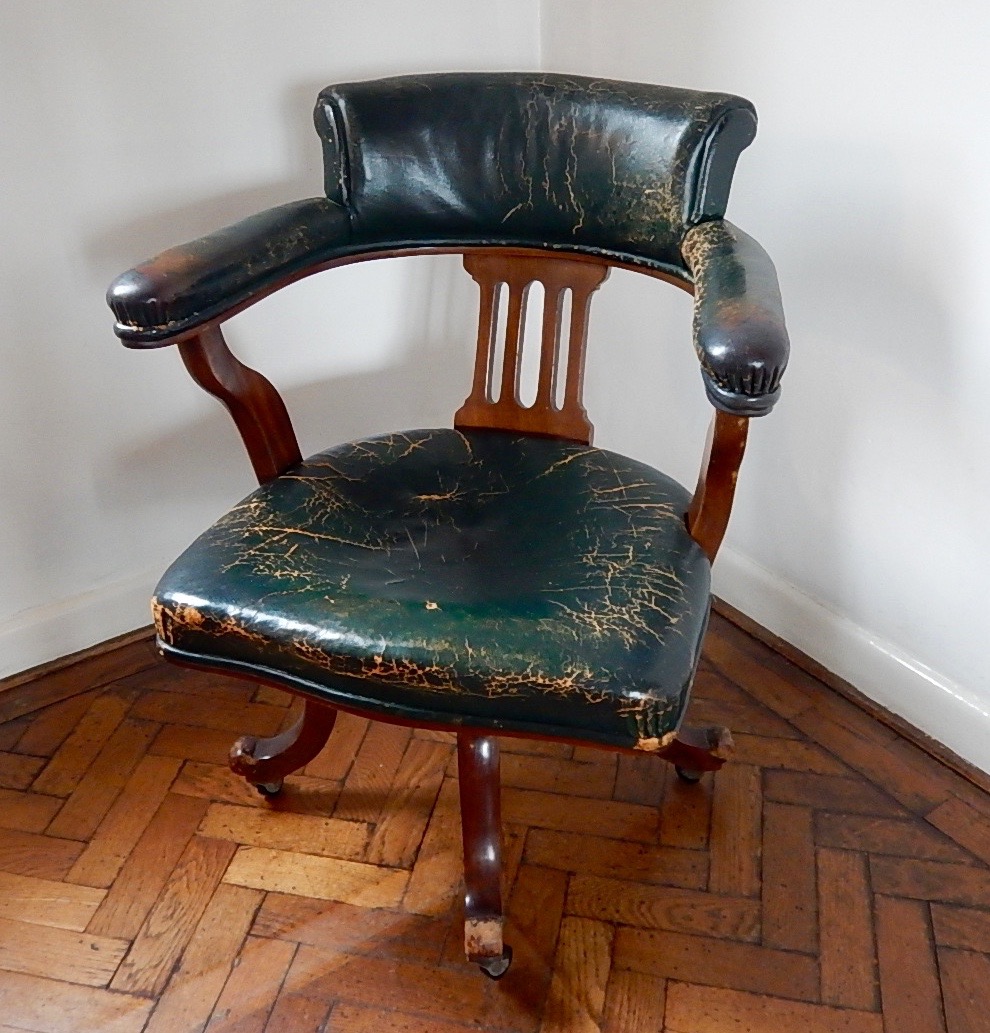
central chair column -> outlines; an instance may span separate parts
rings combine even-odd
[[[503,945],[503,916],[501,886],[502,864],[502,834],[500,808],[500,778],[498,745],[494,737],[460,731],[458,735],[458,764],[465,878],[465,952],[468,960],[477,963],[484,973],[497,980],[507,971],[512,957],[511,948]]]

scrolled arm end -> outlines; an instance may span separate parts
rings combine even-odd
[[[758,416],[768,414],[780,396],[780,381],[787,364],[789,345],[775,269],[771,259],[755,240],[722,219],[694,226],[685,236],[680,250],[695,281],[694,338],[708,397],[716,409],[739,416]]]
[[[279,206],[183,245],[168,250],[118,277],[108,288],[107,301],[116,319],[115,332],[128,346],[149,347],[169,343],[182,334],[267,291],[306,266],[331,257],[335,250],[346,245],[350,231],[346,212],[327,198],[312,198]]]

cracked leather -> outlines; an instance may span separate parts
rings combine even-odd
[[[159,346],[328,262],[384,251],[435,247],[516,246],[586,253],[691,280],[691,267],[680,247],[694,226],[722,220],[738,155],[755,136],[756,118],[751,103],[732,95],[564,75],[523,73],[449,73],[391,78],[330,86],[320,93],[314,116],[324,151],[326,197],[294,202],[169,251],[120,276],[107,291],[119,336],[132,346]],[[783,318],[772,265],[753,249],[741,248],[730,264],[719,259],[703,287],[708,299],[698,311],[696,340],[711,401],[727,411],[758,415],[770,409],[777,389],[762,394],[758,387],[767,369],[782,370]],[[712,296],[724,284],[767,318],[750,322],[743,337],[725,332],[727,318],[712,317]],[[766,329],[770,337],[761,344],[756,330]],[[740,276],[719,271],[731,266]]]
[[[245,673],[315,695],[330,703],[430,723],[559,736],[654,751],[666,744],[682,718],[708,618],[710,565],[684,528],[688,492],[651,467],[602,449],[494,431],[462,432],[444,429],[383,436],[321,452],[254,492],[196,541],[165,574],[156,591],[154,609],[161,650],[179,661]]]
[[[769,412],[779,397],[781,377],[787,364],[789,345],[775,268],[767,253],[754,239],[725,220],[695,225],[686,235],[681,249],[695,282],[694,338],[709,399],[716,407],[740,416],[758,416]]]

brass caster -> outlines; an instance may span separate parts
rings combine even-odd
[[[278,796],[281,792],[283,788],[284,780],[279,778],[277,781],[265,783],[253,783],[258,793],[267,798],[272,798]]]
[[[501,955],[488,959],[477,962],[480,969],[487,977],[493,980],[498,980],[502,978],[508,970],[512,960],[512,947],[506,944]]]

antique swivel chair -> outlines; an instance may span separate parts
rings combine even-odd
[[[777,400],[788,347],[774,267],[758,243],[723,219],[736,159],[756,133],[753,106],[731,95],[550,74],[434,74],[335,85],[320,93],[314,116],[325,154],[325,196],[285,204],[154,258],[116,279],[108,293],[118,336],[133,349],[175,344],[193,379],[230,409],[261,486],[194,542],[163,576],[152,601],[159,649],[168,660],[288,689],[306,702],[296,727],[271,739],[244,737],[232,747],[231,767],[267,794],[324,748],[339,708],[377,719],[456,731],[465,869],[465,954],[493,978],[503,974],[512,955],[503,943],[499,758],[495,735],[528,736],[642,752],[675,764],[687,780],[721,766],[732,748],[727,730],[682,727],[710,608],[710,568],[725,531],[750,417],[765,415]],[[301,277],[368,258],[457,252],[480,289],[480,316],[473,384],[450,429],[409,430],[337,446],[303,460],[284,404],[269,382],[230,354],[220,328],[224,320]],[[694,294],[693,338],[714,420],[695,494],[643,463],[594,447],[582,389],[589,302],[612,267],[633,269]],[[538,387],[534,404],[519,401],[525,298],[534,281],[546,290],[539,349]],[[500,292],[508,293],[505,326],[497,326]]]

